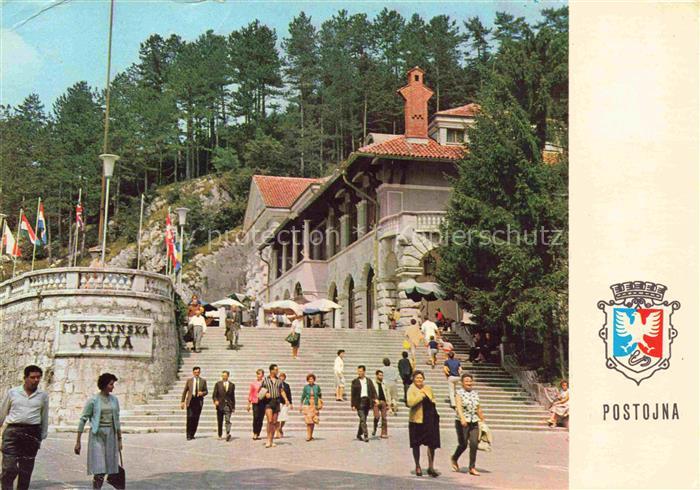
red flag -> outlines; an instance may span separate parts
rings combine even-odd
[[[76,215],[76,223],[78,227],[82,230],[84,229],[83,212],[83,208],[80,202],[76,205],[75,211]]]
[[[166,216],[166,220],[165,241],[167,249],[167,256],[171,261],[175,270],[179,267],[179,261],[175,249],[175,236],[169,213]]]

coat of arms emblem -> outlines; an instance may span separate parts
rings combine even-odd
[[[669,368],[672,342],[678,333],[672,324],[672,313],[681,307],[678,301],[663,301],[667,287],[661,284],[646,281],[630,281],[612,285],[613,300],[598,302],[597,306],[604,312],[605,322],[599,333],[606,346],[606,366],[619,372],[639,385],[644,380],[652,376],[656,371]]]

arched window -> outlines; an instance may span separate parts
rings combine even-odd
[[[301,284],[298,282],[297,282],[294,289],[294,299],[298,299],[303,297],[303,290]]]

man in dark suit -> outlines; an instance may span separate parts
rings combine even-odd
[[[186,429],[188,441],[194,439],[203,405],[204,398],[208,393],[206,380],[200,377],[201,369],[197,366],[193,368],[193,377],[187,380],[182,396],[181,403],[181,409],[187,409],[187,422]]]
[[[408,388],[412,383],[412,378],[413,368],[409,359],[408,358],[408,352],[404,351],[402,354],[402,359],[398,363],[398,368],[400,377],[401,377],[404,388],[404,402],[408,407],[407,400],[407,396],[406,396]]]
[[[217,424],[218,438],[222,439],[222,425],[225,418],[226,430],[226,440],[231,441],[231,415],[235,410],[235,384],[229,381],[229,371],[222,371],[221,380],[216,383],[213,392],[213,399],[217,414]]]
[[[357,439],[369,442],[367,422],[367,417],[370,409],[374,407],[375,402],[377,399],[377,393],[373,382],[365,376],[365,365],[360,365],[357,369],[358,377],[353,380],[351,386],[351,406],[353,411],[357,411],[359,418],[359,423],[357,435]]]

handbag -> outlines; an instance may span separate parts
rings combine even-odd
[[[186,332],[183,337],[183,341],[186,342],[193,342],[194,338],[193,333],[193,329],[191,326]]]
[[[408,340],[404,340],[402,345],[403,349],[410,349],[410,342],[409,344]]]
[[[122,490],[126,488],[126,479],[125,470],[123,466],[123,459],[121,450],[119,451],[120,459],[119,472],[114,474],[108,474],[106,479],[108,483],[112,486],[117,489]]]
[[[294,343],[298,341],[299,339],[299,334],[295,332],[292,332],[287,336],[285,340],[289,343]]]

